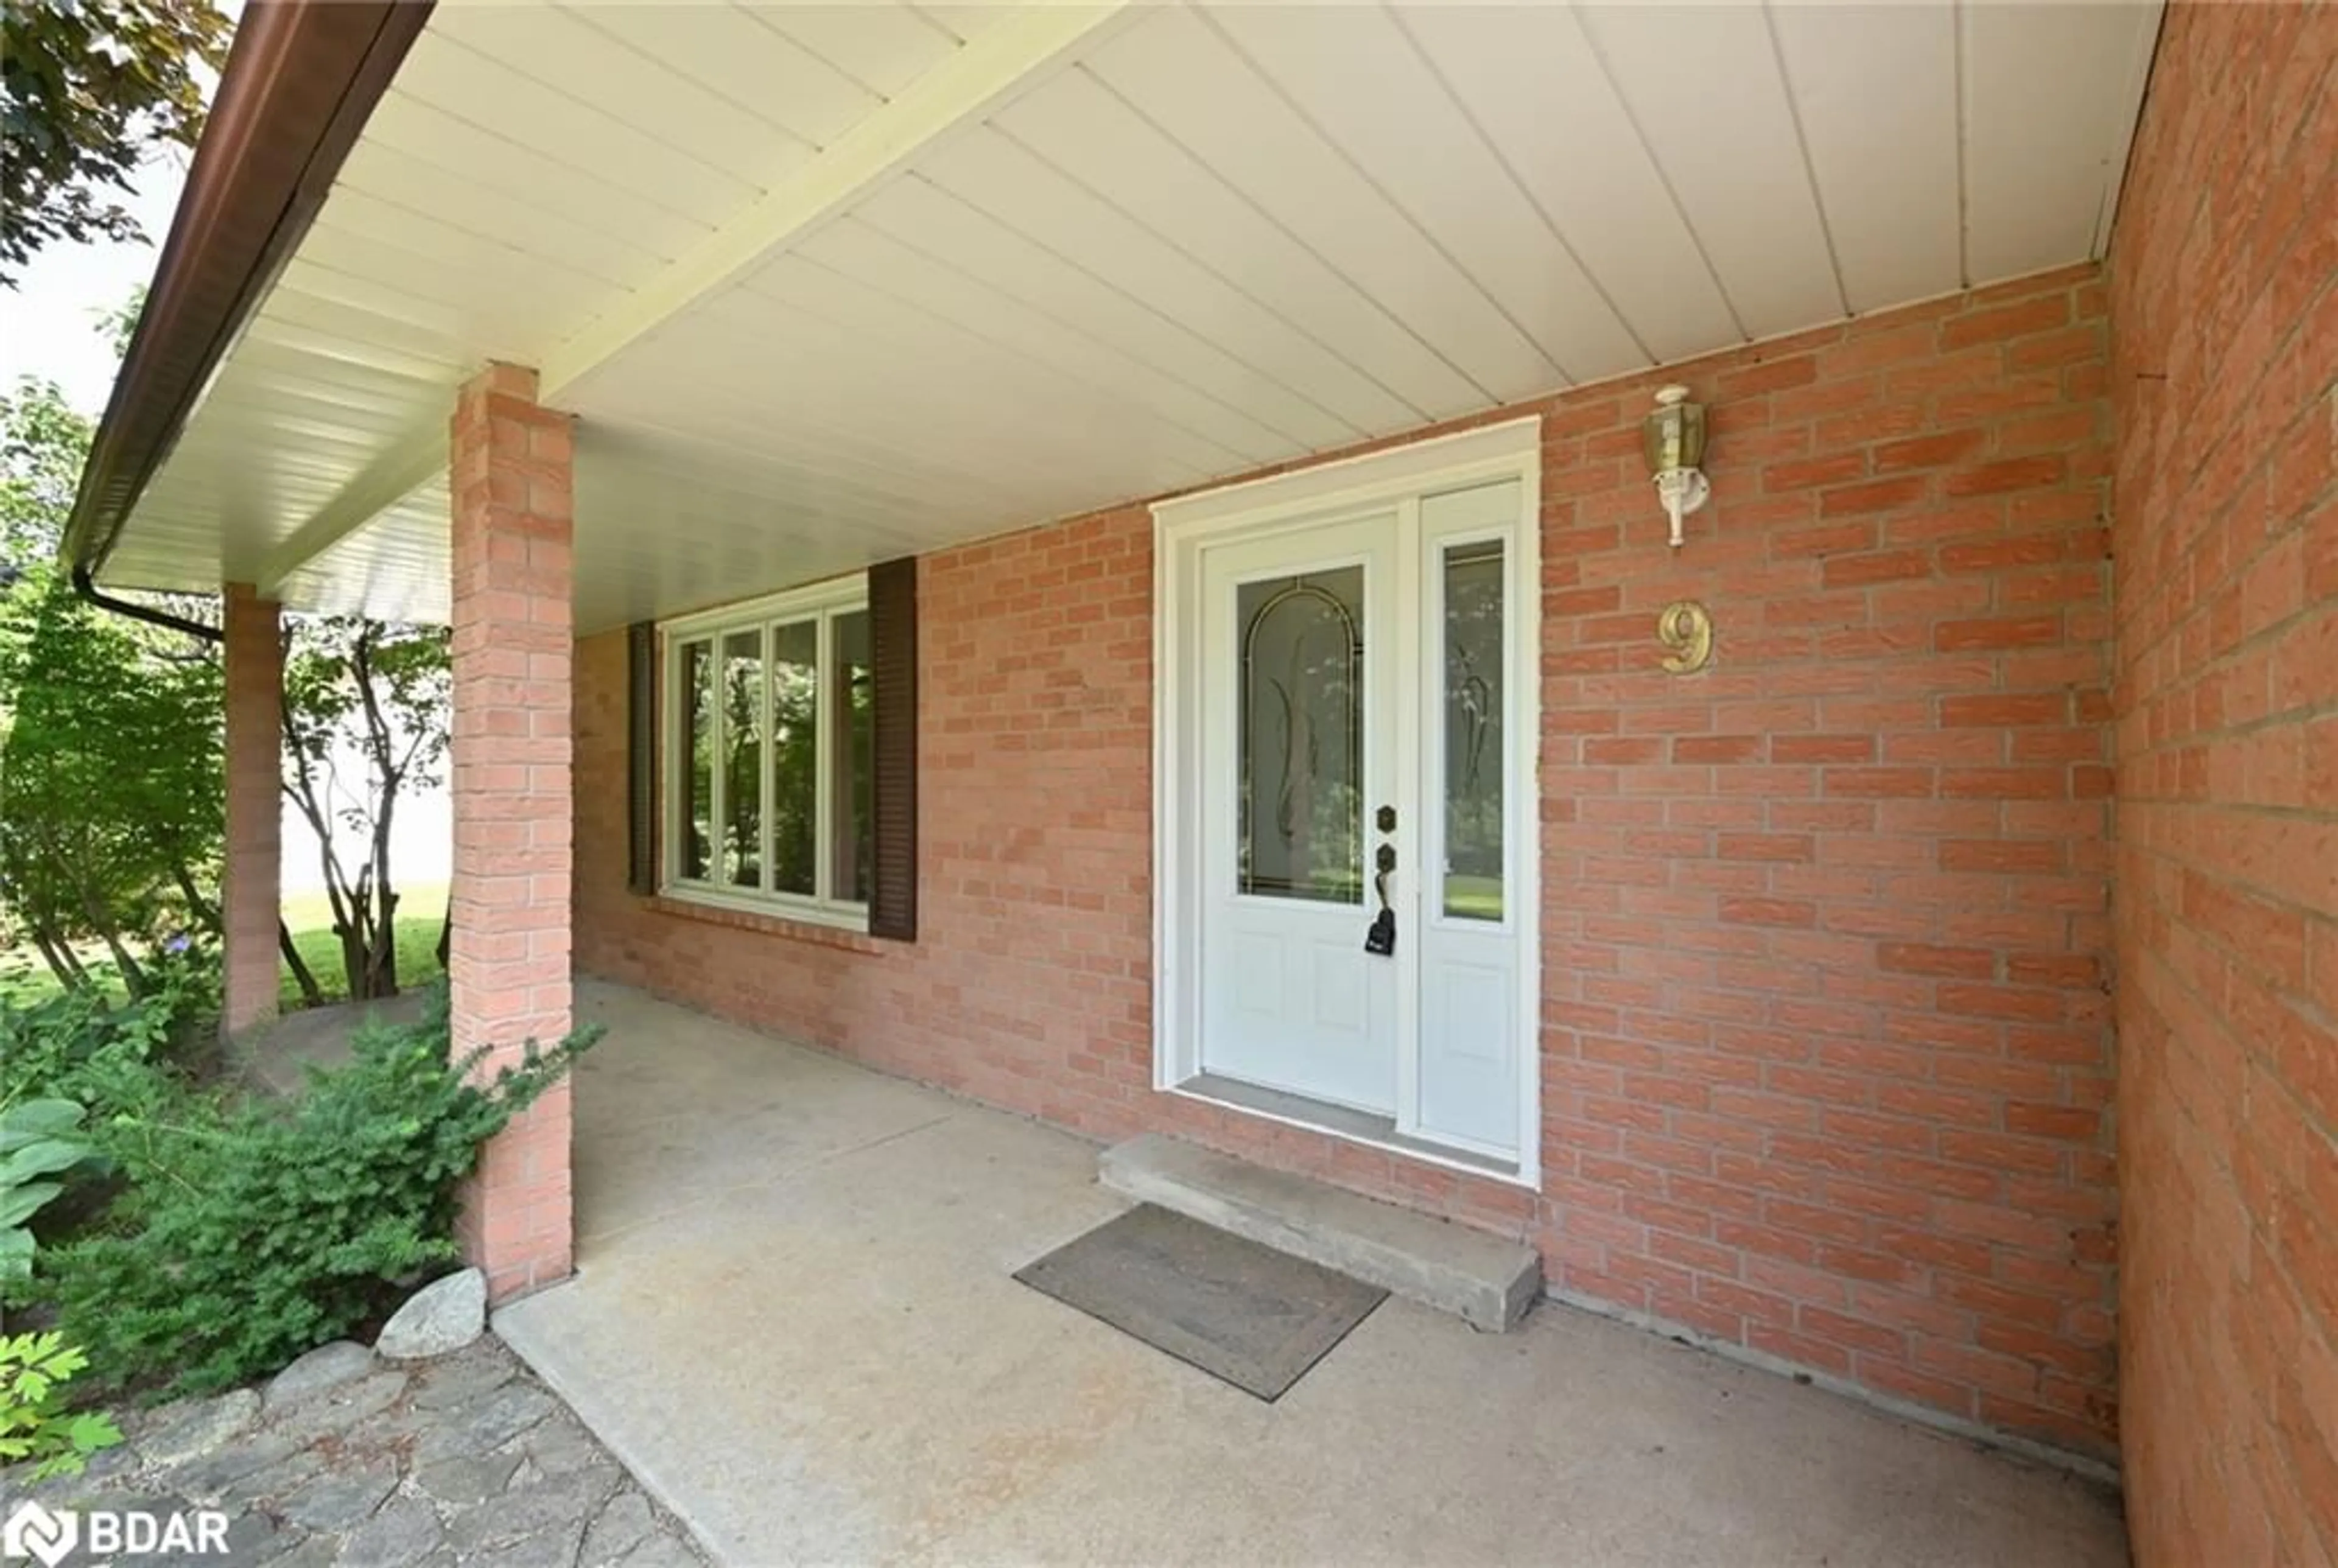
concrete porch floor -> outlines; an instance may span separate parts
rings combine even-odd
[[[1093,1180],[1097,1150],[1080,1140],[612,986],[583,983],[577,1014],[610,1027],[576,1084],[577,1278],[500,1311],[496,1327],[720,1559],[734,1563],[925,1562],[1768,1565],[2115,1565],[2127,1561],[2117,1502],[2088,1484],[1547,1301],[1515,1332],[1494,1337],[1392,1298],[1272,1407],[1014,1282],[1010,1271],[1121,1209]]]

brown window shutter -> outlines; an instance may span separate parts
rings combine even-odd
[[[653,622],[642,622],[630,624],[627,633],[627,776],[628,887],[635,894],[655,893],[658,831],[655,785],[657,760],[656,709],[656,642]]]
[[[903,557],[874,566],[868,573],[873,699],[873,887],[868,928],[873,936],[914,942],[917,933],[918,860],[918,659],[917,562]]]

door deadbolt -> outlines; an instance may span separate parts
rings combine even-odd
[[[1389,805],[1383,805],[1378,808],[1376,815],[1377,830],[1383,834],[1392,833],[1396,830],[1397,819],[1395,808]]]

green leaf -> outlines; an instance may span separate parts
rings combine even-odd
[[[0,1159],[0,1194],[34,1178],[70,1169],[90,1158],[95,1151],[86,1143],[54,1139],[30,1143]]]
[[[15,1231],[37,1210],[64,1191],[64,1184],[55,1182],[30,1182],[0,1191],[0,1230]],[[31,1240],[27,1232],[24,1250],[28,1256],[32,1250]],[[0,1246],[0,1252],[6,1251],[5,1246]]]
[[[80,1412],[72,1416],[68,1429],[70,1439],[76,1450],[85,1455],[115,1446],[123,1441],[123,1433],[113,1420],[103,1412]]]
[[[37,1140],[55,1137],[79,1126],[85,1115],[84,1107],[72,1101],[58,1099],[23,1100],[0,1110],[0,1155],[8,1153]]]

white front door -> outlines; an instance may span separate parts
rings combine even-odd
[[[1202,1073],[1383,1119],[1389,1132],[1514,1161],[1520,1152],[1523,1017],[1518,858],[1533,846],[1529,736],[1521,723],[1518,605],[1529,602],[1518,546],[1525,523],[1520,480],[1505,479],[1237,534],[1201,544],[1185,638],[1194,680],[1194,746],[1178,762],[1197,808],[1183,874],[1194,903],[1193,1014]]]
[[[1394,799],[1397,767],[1392,698],[1400,674],[1393,654],[1396,521],[1394,512],[1219,546],[1204,553],[1203,793],[1205,844],[1203,1059],[1207,1072],[1371,1112],[1394,1112],[1399,1004],[1396,966],[1363,949],[1370,917],[1378,907],[1370,862],[1380,838],[1370,831],[1373,808]]]

